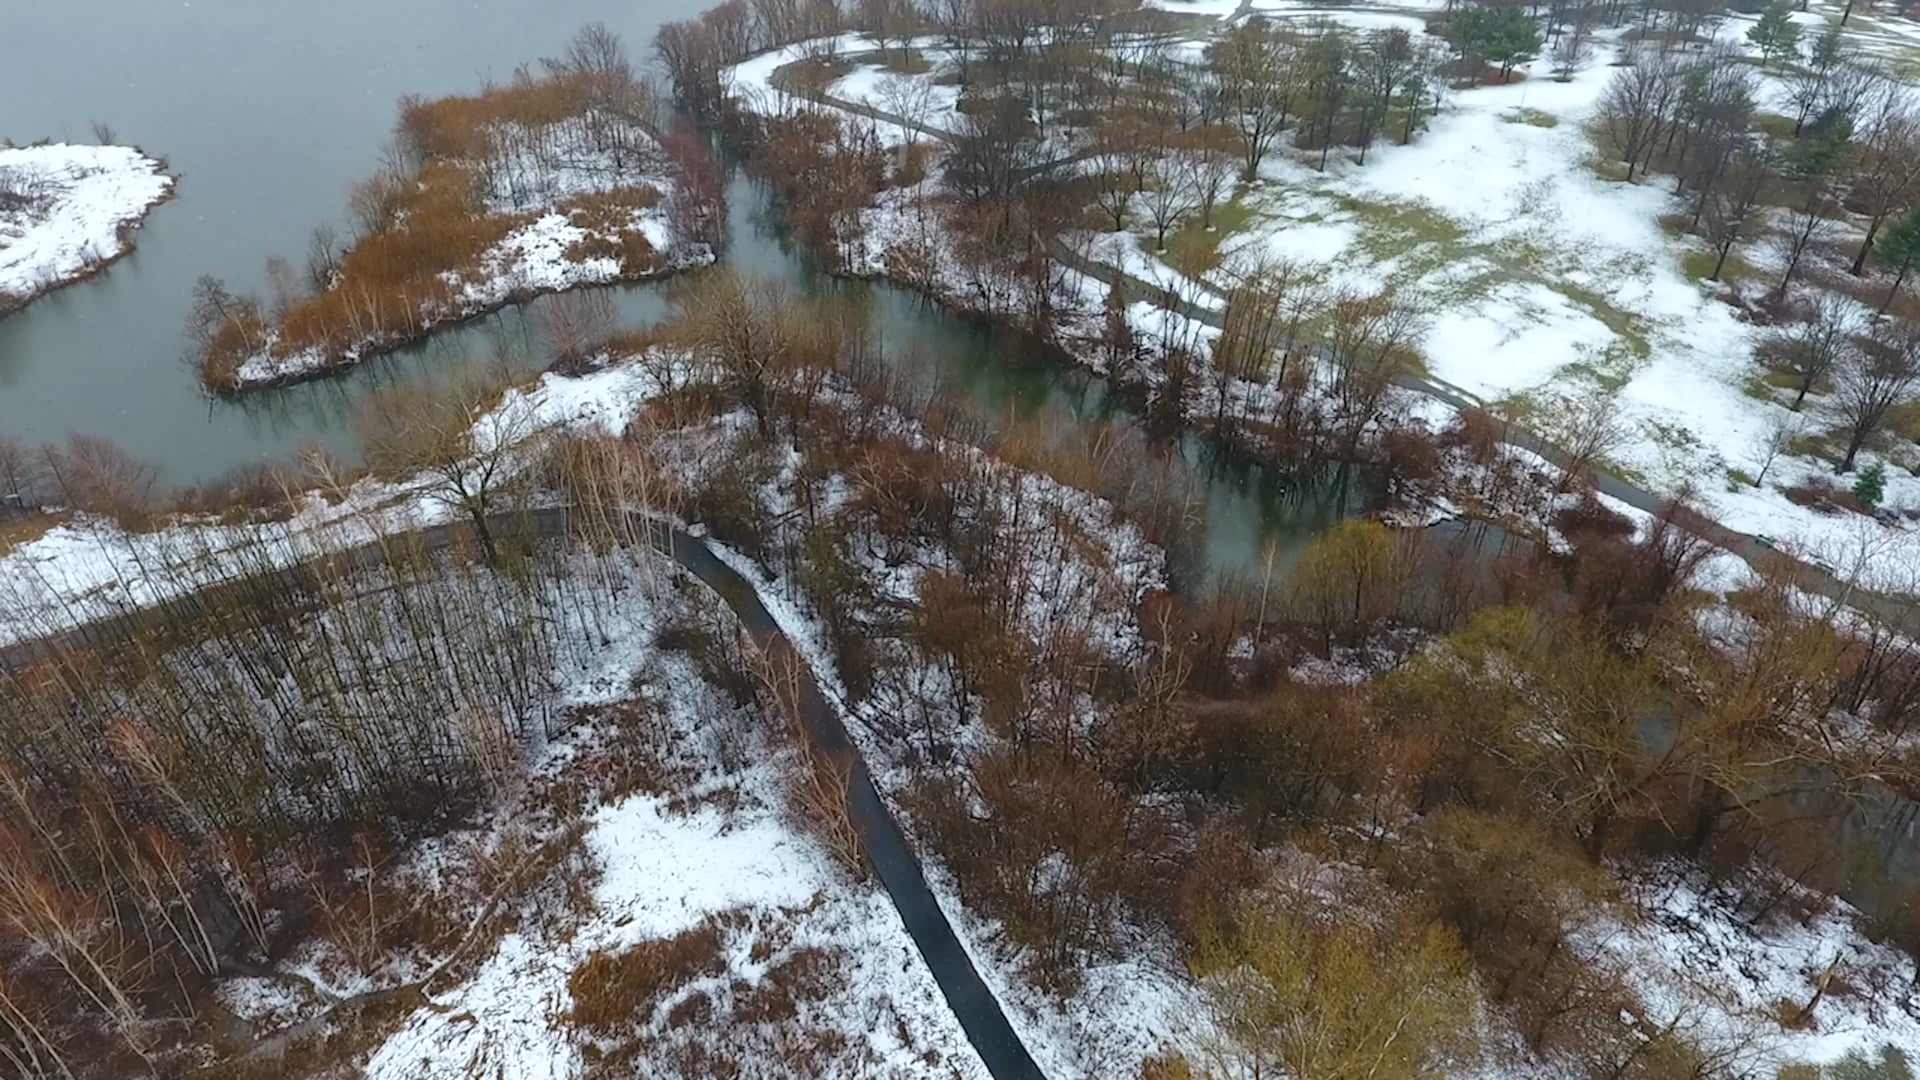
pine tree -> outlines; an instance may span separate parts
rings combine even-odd
[[[1871,509],[1877,506],[1885,495],[1885,469],[1883,464],[1876,461],[1865,467],[1861,472],[1852,488],[1853,497],[1865,508]]]
[[[1801,30],[1789,17],[1789,8],[1784,4],[1774,4],[1763,12],[1754,26],[1747,32],[1747,40],[1759,50],[1764,64],[1770,63],[1776,59],[1797,54]]]
[[[1895,277],[1877,313],[1885,314],[1907,276],[1916,263],[1920,263],[1920,205],[1917,205],[1887,228],[1874,245],[1874,254],[1881,264],[1895,269]]]

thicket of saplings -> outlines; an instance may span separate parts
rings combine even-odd
[[[594,551],[646,542],[626,510],[647,503],[629,453],[613,440],[552,441],[539,477],[574,509],[565,518],[516,512],[531,479],[510,480],[501,468],[488,488],[441,492],[475,517],[441,530],[396,531],[348,549],[260,513],[248,529],[211,532],[193,527],[102,542],[130,597],[154,590],[156,602],[115,611],[18,578],[3,601],[23,641],[0,655],[0,1037],[0,1059],[18,1076],[130,1075],[186,1065],[214,976],[262,972],[294,945],[319,933],[371,975],[395,948],[448,949],[468,930],[464,915],[391,897],[381,871],[409,840],[479,807],[520,769],[525,749],[553,735],[552,673],[582,663],[606,637],[616,604],[633,602],[634,575],[608,572]],[[367,412],[369,454],[397,473],[421,469],[430,486],[443,449],[433,417],[469,424],[481,398],[433,387]],[[151,470],[79,438],[43,459],[65,493],[120,492],[95,505],[133,507],[126,475],[151,487]],[[417,460],[400,460],[393,425],[412,433]]]
[[[663,123],[652,92],[636,74],[620,39],[600,23],[580,31],[564,54],[472,95],[401,99],[397,126],[380,172],[353,187],[348,201],[353,232],[345,246],[329,225],[313,233],[302,273],[279,257],[268,261],[269,299],[236,294],[210,276],[198,282],[188,321],[204,383],[216,390],[234,389],[239,365],[264,351],[281,358],[316,352],[329,363],[416,340],[433,323],[465,314],[458,290],[485,280],[482,257],[512,231],[553,209],[589,233],[564,252],[568,260],[614,259],[627,279],[660,273],[664,258],[632,224],[635,213],[658,204],[663,195],[649,180],[671,173],[677,179],[665,210],[676,242],[715,244],[724,225],[722,180],[699,133]]]
[[[1073,516],[1034,502],[1016,476],[961,446],[908,433],[886,411],[825,394],[818,366],[872,347],[765,287],[729,282],[694,302],[671,339],[719,372],[713,388],[676,395],[678,408],[749,408],[757,420],[690,492],[685,511],[798,582],[821,614],[850,695],[885,702],[898,752],[923,768],[905,801],[972,907],[1003,926],[1045,984],[1070,989],[1083,960],[1127,953],[1140,920],[1168,928],[1235,1041],[1214,1060],[1159,1064],[1160,1073],[1352,1075],[1353,1062],[1392,1062],[1392,1075],[1429,1075],[1480,1051],[1476,991],[1508,1015],[1532,1052],[1595,1076],[1695,1077],[1733,1066],[1753,1045],[1700,1037],[1699,1017],[1639,999],[1622,969],[1575,943],[1576,928],[1635,876],[1697,864],[1753,926],[1802,914],[1823,895],[1845,890],[1871,910],[1867,932],[1920,951],[1913,884],[1887,878],[1879,852],[1915,777],[1891,744],[1911,729],[1920,701],[1920,665],[1907,640],[1885,630],[1842,631],[1777,580],[1735,598],[1743,648],[1712,633],[1688,578],[1709,550],[1668,515],[1642,534],[1590,498],[1548,513],[1568,547],[1517,543],[1490,557],[1474,534],[1454,539],[1349,520],[1312,542],[1291,568],[1218,594],[1121,592]],[[1156,541],[1190,532],[1193,493],[1126,444],[985,431],[936,406],[927,429],[989,442],[1006,458],[1108,496]],[[1511,465],[1490,424],[1472,417],[1440,438],[1446,451],[1541,490],[1503,503],[1552,508],[1557,483]],[[1377,679],[1329,684],[1293,676],[1303,659],[1398,656]],[[1848,976],[1839,971],[1779,1006],[1779,1023],[1805,1026]],[[1106,644],[1115,617],[1138,624],[1148,646],[1117,657]],[[852,380],[869,401],[914,401],[855,367]],[[882,590],[885,567],[919,565],[911,597]],[[796,510],[777,514],[753,494],[781,475]],[[1840,709],[1877,737],[1844,739],[1825,722]]]

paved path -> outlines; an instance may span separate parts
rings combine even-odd
[[[817,748],[848,771],[848,805],[863,851],[967,1037],[995,1080],[1043,1080],[1043,1076],[991,990],[986,986],[926,882],[923,868],[874,784],[872,776],[837,711],[822,696],[812,670],[779,627],[751,583],[722,561],[701,539],[649,519],[640,523],[659,549],[696,576],[726,602],[794,691],[800,720]],[[154,607],[92,621],[57,636],[11,643],[0,649],[0,666],[20,668],[51,652],[110,642],[146,625],[156,627],[209,609],[210,589]],[[385,564],[388,549],[377,540],[319,557],[278,571],[287,578],[298,577],[314,562],[335,573],[342,564],[371,570]],[[542,536],[560,536],[570,529],[565,509],[542,509],[489,522],[498,537],[529,526]],[[432,550],[444,549],[457,537],[471,539],[471,526],[457,524],[428,527],[413,534]],[[215,586],[244,597],[247,585]]]
[[[808,665],[779,628],[752,585],[724,563],[701,541],[674,529],[663,544],[675,561],[697,575],[729,604],[783,677],[792,675],[800,717],[815,745],[849,772],[849,806],[867,859],[888,893],[963,1030],[995,1080],[1039,1080],[1043,1075],[1009,1022],[996,996],[986,987],[925,881],[923,869],[877,790],[868,769],[837,712],[823,697]]]

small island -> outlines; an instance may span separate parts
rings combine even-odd
[[[321,377],[423,339],[435,330],[552,292],[660,277],[712,261],[724,219],[722,183],[704,140],[689,127],[670,131],[655,119],[661,112],[615,34],[590,26],[563,55],[473,95],[402,99],[394,138],[378,174],[355,185],[348,198],[353,237],[343,245],[328,226],[316,229],[302,275],[281,259],[269,260],[270,299],[235,294],[216,278],[201,279],[188,323],[199,345],[201,379],[214,392],[229,393]]]
[[[0,319],[25,307],[29,302],[59,287],[91,277],[133,249],[132,234],[150,210],[171,197],[176,179],[165,172],[165,163],[129,146],[44,143],[30,146],[0,145]]]

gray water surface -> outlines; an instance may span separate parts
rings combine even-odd
[[[315,410],[291,401],[239,406],[205,400],[183,359],[190,349],[181,329],[194,280],[210,272],[239,289],[265,289],[264,261],[275,254],[301,266],[310,231],[324,221],[344,230],[347,190],[376,165],[402,93],[438,95],[475,90],[483,78],[506,79],[516,67],[559,52],[579,25],[604,20],[641,56],[661,23],[698,14],[704,0],[483,0],[72,0],[62,3],[8,2],[0,6],[0,137],[91,142],[94,121],[167,161],[180,179],[177,199],[151,213],[131,255],[95,281],[59,290],[0,323],[0,432],[31,442],[61,439],[70,429],[105,436],[161,466],[170,484],[199,481],[245,462],[278,459],[314,439],[345,445],[337,410]]]
[[[314,225],[331,222],[344,236],[346,192],[377,165],[401,95],[465,93],[561,49],[578,26],[597,19],[615,28],[640,60],[660,23],[698,14],[704,0],[656,0],[618,5],[592,0],[88,0],[58,5],[10,4],[0,34],[11,47],[0,71],[0,136],[90,141],[95,120],[168,162],[180,179],[177,198],[149,216],[134,253],[97,279],[53,293],[0,323],[0,432],[30,443],[61,440],[70,430],[101,436],[160,466],[169,485],[201,482],[243,464],[280,460],[317,441],[351,456],[354,403],[381,383],[481,363],[530,370],[541,363],[539,302],[491,316],[338,378],[226,400],[204,396],[191,368],[183,321],[195,279],[213,273],[238,290],[266,291],[265,260],[277,254],[300,266]],[[734,172],[728,262],[744,272],[778,275],[806,290],[848,293],[872,310],[874,330],[893,361],[915,363],[948,394],[982,415],[1040,416],[1060,427],[1127,419],[1102,381],[1064,368],[1032,343],[940,312],[902,290],[837,281],[812,271],[783,244],[765,191]],[[1245,471],[1214,473],[1197,443],[1168,444],[1163,452],[1207,472],[1194,501],[1199,550],[1210,576],[1253,573],[1270,541],[1288,553],[1337,515],[1336,508]],[[642,327],[667,311],[666,285],[612,288],[622,323]]]

